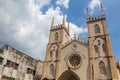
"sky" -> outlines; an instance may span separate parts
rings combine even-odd
[[[66,21],[66,25],[67,25],[69,21],[70,25],[70,31],[71,39],[76,33],[78,37],[88,40],[87,32],[86,15],[86,8],[90,9],[89,10],[89,15],[92,16],[101,16],[100,5],[102,2],[105,11],[107,26],[109,34],[110,34],[113,51],[113,52],[115,56],[116,60],[120,59],[120,47],[119,43],[120,39],[120,28],[119,24],[120,18],[120,8],[119,10],[120,5],[120,1],[118,0],[0,0],[0,47],[1,47],[6,44],[7,44],[24,53],[38,60],[44,60],[46,50],[46,46],[49,38],[49,34],[51,23],[52,18],[54,17],[55,21],[54,25],[57,25],[62,23],[63,14],[64,16],[65,14]]]

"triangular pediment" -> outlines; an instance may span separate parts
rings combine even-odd
[[[66,42],[64,46],[63,44],[62,50],[63,49],[73,43],[74,43],[85,46],[86,47],[88,47],[88,42],[82,39],[78,40],[80,39],[72,39],[72,40],[67,42],[67,44]]]

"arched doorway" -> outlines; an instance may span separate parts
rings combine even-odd
[[[58,80],[80,80],[80,78],[76,75],[78,74],[76,74],[72,71],[70,70],[65,71],[61,76],[60,76]]]
[[[42,79],[45,80],[49,80],[46,78]]]

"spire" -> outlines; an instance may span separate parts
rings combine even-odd
[[[68,21],[68,32],[69,30],[69,25],[70,25]]]
[[[76,34],[75,32],[74,37],[76,40]]]
[[[101,2],[101,10],[102,16],[106,14],[104,14],[104,10]]]
[[[86,10],[86,17],[89,18],[88,7]]]
[[[54,16],[52,19],[51,28],[54,26]]]
[[[62,24],[65,25],[65,15],[63,15],[63,19]]]

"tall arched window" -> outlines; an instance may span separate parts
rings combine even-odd
[[[106,52],[106,47],[104,43],[102,46],[104,52]]]
[[[99,25],[96,24],[94,27],[95,31],[95,33],[100,33],[100,29]]]
[[[59,40],[58,39],[58,33],[56,31],[55,36],[55,41]]]
[[[94,48],[96,53],[99,53],[99,49],[97,45],[95,45]]]
[[[99,70],[100,74],[104,74],[105,76],[106,73],[105,66],[104,62],[100,61],[102,62],[99,62]]]
[[[53,57],[53,53],[54,52],[50,51],[50,56],[51,60]]]
[[[58,50],[56,50],[56,58],[58,58]]]
[[[92,64],[92,77],[94,80],[94,68]]]
[[[53,77],[54,75],[54,65],[52,63],[50,66],[50,73]]]

